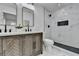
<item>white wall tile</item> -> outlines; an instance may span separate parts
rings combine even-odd
[[[54,14],[55,17],[52,21],[52,26],[51,24],[52,28],[52,35],[51,36],[54,41],[67,45],[72,46],[78,48],[79,48],[79,4],[75,4],[71,5],[62,9],[58,11]],[[57,26],[57,22],[59,21],[63,21],[64,20],[68,20],[69,21],[69,25],[67,26]]]

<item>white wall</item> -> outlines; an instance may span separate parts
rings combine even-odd
[[[44,31],[44,8],[39,6],[35,5],[35,13],[34,18],[35,16],[34,23],[34,29],[37,31]]]
[[[44,9],[45,19],[44,18],[45,23],[44,21],[45,25],[45,38],[47,39],[51,39],[51,27],[52,17],[48,17],[50,16],[48,15],[52,13],[48,10],[46,9]],[[50,28],[48,28],[48,25],[50,25]]]
[[[51,22],[52,30],[52,36],[51,36],[54,41],[60,43],[71,46],[79,48],[79,4],[73,4],[71,5],[66,7],[58,11],[54,14],[53,13],[54,17],[52,19],[52,24]],[[69,21],[69,25],[67,26],[57,26],[57,22],[59,21],[63,21],[64,20],[68,20]]]
[[[29,27],[33,30],[31,31],[42,31],[43,33],[44,29],[44,8],[43,8],[39,6],[35,5],[34,20],[34,27]],[[3,23],[4,23],[3,12],[3,11],[13,13],[15,14],[16,12],[15,8],[11,6],[6,6],[8,5],[4,6],[0,4],[0,24]],[[26,27],[21,29],[16,29],[15,26],[8,26],[8,30],[9,29],[11,28],[13,33],[14,32],[20,32],[18,31],[23,32],[24,32],[24,31]],[[4,33],[4,26],[0,26],[0,30],[1,28],[3,33]]]

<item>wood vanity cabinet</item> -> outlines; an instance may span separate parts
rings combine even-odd
[[[2,40],[2,36],[0,39],[0,56],[4,55],[3,54],[3,47],[2,44],[3,46],[2,42],[3,44]]]
[[[33,50],[33,55],[37,55],[41,53],[42,55],[42,47],[41,43],[42,45],[42,40],[39,39],[43,39],[42,38],[40,34],[36,34],[34,35],[33,36],[33,46],[32,44]]]
[[[23,41],[23,55],[25,56],[29,55],[32,56],[37,55],[42,53],[42,35],[40,34],[33,34],[25,36],[24,40]]]
[[[22,55],[22,37],[20,36],[10,36],[6,37],[3,37],[2,41],[3,39],[3,55],[6,56],[17,56]]]
[[[6,56],[32,56],[37,55],[42,53],[42,33],[35,33],[33,34],[28,34],[18,35],[6,36],[0,37],[0,56],[3,56],[1,55]]]
[[[33,42],[32,35],[26,35],[28,36],[24,35],[23,44],[23,56],[27,56],[32,55],[33,49],[32,51],[32,46]]]

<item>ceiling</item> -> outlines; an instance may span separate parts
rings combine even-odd
[[[53,12],[53,13],[60,9],[72,4],[73,3],[36,3],[36,5],[39,5],[47,9],[48,10]]]
[[[2,5],[3,6],[7,6],[11,7],[16,8],[16,4],[14,3],[0,3],[0,7]]]
[[[41,6],[50,11],[52,11],[52,13],[53,13],[67,6],[72,5],[72,3],[34,3],[34,5],[38,5]],[[16,8],[16,4],[14,4],[10,3],[10,4],[7,3],[3,4],[5,3],[1,4],[0,5],[6,5]],[[28,3],[31,4],[33,3]]]

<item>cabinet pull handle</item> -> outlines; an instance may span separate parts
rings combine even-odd
[[[33,41],[33,49],[36,49],[36,41]]]

